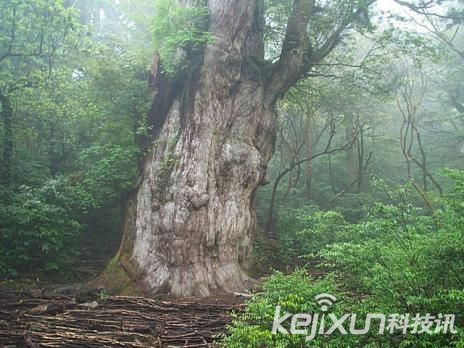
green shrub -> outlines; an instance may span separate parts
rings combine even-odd
[[[328,245],[337,243],[350,241],[357,238],[364,238],[363,233],[352,227],[355,226],[344,219],[341,213],[333,211],[321,211],[317,208],[313,206],[303,206],[302,208],[284,210],[279,221],[279,240],[282,244],[282,248],[286,253],[290,253],[297,257],[316,253]]]
[[[2,192],[8,198],[2,200],[8,204],[0,205],[0,277],[13,276],[19,273],[39,270],[46,271],[55,271],[68,260],[72,251],[73,241],[81,227],[78,221],[78,216],[84,208],[81,202],[85,201],[86,193],[70,185],[67,179],[62,177],[50,180],[41,187],[37,188],[21,187],[18,192]]]
[[[229,330],[230,335],[224,339],[227,347],[420,347],[464,347],[464,202],[464,172],[446,170],[445,174],[455,180],[455,191],[444,198],[436,200],[435,204],[441,207],[431,214],[411,204],[407,187],[392,191],[378,183],[387,193],[390,204],[376,203],[368,211],[367,217],[363,221],[353,224],[347,223],[339,213],[317,211],[310,214],[298,215],[293,224],[301,228],[299,232],[292,231],[293,245],[302,253],[313,254],[319,249],[317,256],[323,260],[322,266],[331,268],[331,273],[316,281],[300,270],[288,276],[277,273],[267,280],[261,293],[254,296],[247,304],[245,312],[237,316]],[[275,307],[279,304],[284,311],[295,313],[312,313],[316,310],[314,296],[321,293],[330,293],[339,299],[332,310],[336,313],[355,313],[362,318],[368,313],[398,314],[423,315],[456,314],[456,333],[438,334],[424,334],[400,333],[379,335],[370,332],[364,336],[340,335],[320,336],[310,342],[304,341],[304,336],[272,334],[271,329]]]
[[[272,334],[272,325],[277,305],[281,306],[282,312],[301,313],[312,313],[320,308],[314,300],[315,296],[322,293],[338,294],[335,283],[332,279],[325,279],[321,281],[313,281],[304,270],[300,269],[289,275],[277,272],[266,281],[261,292],[257,294],[248,302],[244,313],[236,315],[229,329],[229,334],[224,340],[224,346],[230,348],[281,347],[281,348],[302,347],[306,346],[305,337],[293,335]]]
[[[120,204],[120,197],[133,187],[137,173],[136,158],[138,151],[133,147],[122,147],[115,144],[105,146],[92,146],[79,154],[80,171],[67,177],[57,177],[33,188],[24,185],[17,189],[4,189],[0,192],[3,204],[0,208],[0,276],[14,276],[20,273],[62,270],[64,265],[70,261],[76,250],[75,246],[79,232],[88,229],[84,221],[94,226],[103,220],[105,226],[113,227],[113,220],[119,219],[119,213],[114,217],[105,212],[112,212],[113,206]]]
[[[136,159],[139,152],[137,148],[133,147],[125,147],[118,145],[107,145],[105,146],[95,145],[81,152],[79,158],[78,162],[81,166],[82,172],[77,181],[77,185],[87,192],[91,201],[85,203],[90,206],[100,207],[107,203],[111,202],[121,194],[128,191],[134,186],[138,173]]]

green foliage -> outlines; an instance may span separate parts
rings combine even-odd
[[[26,87],[37,87],[49,79],[55,67],[76,48],[79,39],[82,39],[82,29],[77,21],[77,11],[73,8],[65,8],[61,0],[39,0],[23,1],[13,0],[0,2],[0,93],[7,95],[15,90]]]
[[[69,260],[73,249],[73,241],[82,227],[78,220],[79,215],[87,208],[83,202],[88,201],[87,194],[77,187],[72,186],[66,178],[61,177],[47,181],[42,187],[34,188],[23,186],[16,193],[2,192],[2,200],[10,202],[6,205],[0,205],[0,277],[16,275],[20,272],[29,272],[38,270],[47,271],[54,271],[58,269]]]
[[[254,296],[247,304],[245,312],[237,315],[230,327],[230,334],[225,339],[223,343],[224,347],[233,348],[251,348],[263,346],[284,348],[299,347],[306,346],[305,340],[305,336],[297,335],[283,335],[281,334],[273,335],[271,331],[276,307],[277,305],[281,306],[283,312],[300,313],[312,313],[319,309],[317,304],[314,300],[315,296],[322,293],[327,293],[338,295],[335,282],[331,279],[325,279],[320,281],[316,281],[310,278],[305,270],[298,270],[290,275],[286,276],[278,271],[273,275],[264,283],[262,291]]]
[[[370,295],[367,302],[372,311],[418,313],[456,313],[459,328],[463,322],[462,290],[464,285],[464,246],[462,212],[458,210],[463,198],[456,199],[456,195],[453,199],[445,201],[443,209],[438,210],[431,216],[422,215],[421,211],[408,204],[397,202],[389,205],[379,204],[374,207],[367,221],[356,225],[356,229],[372,231],[372,239],[364,241],[354,240],[346,243],[330,245],[320,253],[328,265],[336,269],[337,274],[341,276],[343,286],[357,292]],[[442,336],[408,337],[409,346],[419,347],[426,346],[447,346],[460,337]],[[463,181],[461,172],[453,171],[458,194]],[[397,195],[404,196],[404,191]]]
[[[90,213],[119,202],[119,197],[133,187],[138,170],[134,164],[138,152],[135,148],[115,146],[93,146],[82,152],[79,157],[81,171],[68,177],[59,177],[47,180],[42,186],[34,187],[21,186],[17,192],[5,191],[2,198],[7,204],[0,206],[0,276],[13,275],[27,271],[57,271],[69,261],[75,250],[75,242],[79,232],[83,230],[85,217]],[[94,216],[93,224],[98,223],[98,216]]]
[[[376,203],[369,210],[367,217],[358,223],[348,223],[339,213],[318,211],[297,215],[292,226],[299,226],[300,231],[292,235],[295,248],[301,253],[316,254],[323,260],[321,266],[332,271],[321,279],[313,280],[301,270],[287,276],[277,273],[267,280],[261,293],[255,295],[247,305],[245,313],[238,315],[230,328],[230,335],[225,340],[227,347],[252,347],[261,346],[284,347],[305,347],[304,337],[292,335],[272,335],[271,328],[275,306],[280,305],[288,313],[314,313],[314,296],[319,293],[328,292],[341,299],[334,310],[338,313],[356,313],[362,316],[368,313],[382,313],[386,315],[395,313],[426,314],[456,314],[457,334],[413,335],[355,335],[319,337],[310,343],[315,347],[443,347],[462,346],[464,335],[462,328],[464,323],[464,233],[463,212],[464,172],[456,170],[444,170],[444,174],[453,179],[455,183],[454,193],[438,201],[442,207],[429,215],[409,202],[410,187],[391,190],[382,181],[375,184],[387,193],[390,203]]]
[[[81,152],[78,162],[81,164],[82,172],[79,176],[78,184],[89,193],[88,197],[93,201],[88,203],[94,207],[100,207],[106,203],[111,202],[123,192],[126,192],[132,188],[135,182],[138,173],[137,168],[134,164],[138,154],[137,148],[133,147],[123,147],[118,145],[108,146],[95,145]]]
[[[179,6],[175,0],[157,0],[152,30],[155,47],[160,56],[164,71],[170,74],[174,73],[176,69],[182,67],[186,62],[186,55],[193,52],[212,39],[212,34],[206,31],[209,15],[207,6],[191,6],[187,7]]]
[[[350,226],[345,220],[341,214],[333,211],[321,211],[314,207],[308,206],[297,209],[284,210],[279,221],[279,239],[287,253],[292,253],[299,256],[319,251],[328,244],[350,240],[351,236]]]
[[[463,201],[464,201],[464,170],[448,169],[442,169],[441,174],[453,180],[454,182],[454,189],[448,196],[444,201],[445,204],[450,205],[453,210],[457,212],[463,212],[464,205]]]
[[[117,6],[106,1],[81,1],[75,6],[66,6],[67,2],[52,0],[15,1],[0,1],[0,94],[8,98],[14,108],[12,139],[5,139],[4,125],[0,123],[0,144],[10,140],[14,145],[12,180],[11,185],[0,186],[2,197],[0,224],[2,233],[0,263],[2,276],[42,271],[63,270],[85,235],[85,247],[101,244],[102,240],[117,242],[122,208],[127,193],[133,187],[138,171],[137,158],[140,153],[138,145],[149,130],[146,120],[150,97],[147,75],[150,58],[146,52],[146,42],[135,40],[137,29],[127,23]],[[51,187],[60,199],[45,195],[44,190]],[[107,34],[108,27],[119,33]]]

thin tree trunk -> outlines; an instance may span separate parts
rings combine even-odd
[[[335,185],[333,173],[332,162],[330,154],[328,157],[328,166],[329,176],[331,187],[333,193],[336,194],[337,192]]]
[[[358,124],[357,149],[357,177],[359,178],[356,184],[356,188],[355,193],[360,193],[362,190],[363,183],[364,169],[364,156],[365,152],[364,145],[364,130],[363,125]]]
[[[346,173],[347,177],[345,182],[349,192],[354,193],[356,192],[356,189],[352,186],[349,185],[356,180],[358,176],[357,174],[358,170],[356,162],[357,161],[357,157],[355,153],[356,149],[352,147],[346,151],[345,164],[346,162]],[[345,129],[345,141],[348,142],[352,141],[355,137],[355,133],[353,119],[352,115],[347,115],[344,123]]]
[[[312,161],[307,161],[305,165],[305,175],[304,186],[305,198],[309,201],[312,197],[312,176],[313,174]],[[311,137],[311,133],[312,127],[310,118],[308,118],[308,122],[305,129],[306,155],[305,153],[306,158],[311,158],[313,155],[313,140]]]
[[[12,179],[13,165],[13,148],[14,144],[13,115],[13,110],[10,99],[6,96],[0,94],[1,110],[1,115],[3,122],[3,128],[4,132],[3,141],[3,160],[2,158],[3,169],[1,174],[2,176],[2,182],[6,185],[10,184]]]

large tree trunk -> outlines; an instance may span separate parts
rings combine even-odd
[[[133,281],[140,281],[150,293],[166,293],[177,296],[207,295],[214,291],[242,290],[250,279],[243,270],[249,261],[256,222],[254,203],[257,189],[265,177],[266,166],[272,154],[276,133],[275,102],[317,62],[324,58],[337,45],[341,33],[354,17],[351,13],[332,31],[318,48],[311,46],[307,30],[315,0],[295,0],[289,17],[279,60],[273,64],[265,63],[263,38],[264,30],[263,0],[211,0],[207,2],[209,10],[209,30],[214,38],[199,54],[186,51],[188,62],[173,78],[159,73],[158,59],[155,60],[152,82],[157,91],[151,115],[154,127],[154,139],[148,146],[149,150],[145,158],[142,178],[127,210],[122,246],[112,265],[120,265]],[[198,0],[178,0],[181,5],[197,5]]]
[[[171,92],[162,92],[168,84],[165,80],[159,88],[154,112],[154,122],[159,128],[145,161],[142,179],[128,211],[123,243],[119,256],[119,262],[130,260],[130,266],[125,269],[141,280],[151,293],[163,292],[178,296],[207,295],[215,290],[230,291],[243,289],[250,279],[243,269],[250,257],[255,226],[254,202],[257,188],[264,177],[267,164],[272,154],[275,135],[274,99],[267,94],[261,76],[245,61],[253,55],[263,58],[262,33],[255,1],[211,1],[210,5],[211,17],[210,30],[214,34],[215,40],[205,48],[203,60],[195,71],[189,71]]]

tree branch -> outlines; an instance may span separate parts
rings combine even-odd
[[[331,148],[332,142],[334,138],[336,133],[335,124],[332,122],[327,122],[328,126],[330,126],[330,130],[329,137],[327,144],[324,150],[314,155],[297,161],[293,161],[287,168],[280,172],[274,183],[272,192],[271,199],[268,216],[266,227],[266,233],[269,238],[277,238],[276,231],[273,227],[275,220],[274,214],[276,199],[277,189],[280,182],[285,176],[295,168],[302,164],[313,160],[324,155],[330,155],[337,152],[346,150],[352,147],[356,141],[357,137],[357,134],[348,142],[339,147],[335,148]],[[327,128],[324,128],[323,132]]]
[[[315,0],[294,0],[292,12],[288,20],[286,32],[279,60],[275,63],[271,73],[268,85],[269,87],[269,95],[274,101],[283,94],[298,81],[302,74],[310,65],[310,57],[312,53],[312,47],[307,32],[310,18],[315,4]]]
[[[274,65],[269,76],[268,84],[268,94],[272,102],[284,94],[311,70],[312,67],[326,57],[335,48],[342,38],[342,34],[349,26],[352,23],[366,13],[368,7],[376,0],[368,0],[364,3],[360,4],[355,9],[351,8],[341,15],[341,19],[339,23],[322,44],[317,48],[312,45],[308,33],[308,29],[315,6],[315,0],[294,0],[292,12],[288,20],[286,33],[282,47],[280,58]]]

